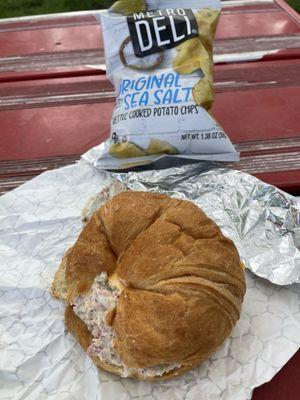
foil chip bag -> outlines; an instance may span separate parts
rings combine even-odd
[[[104,38],[105,55],[108,79],[113,83],[116,93],[116,99],[111,122],[110,138],[96,149],[99,153],[98,166],[108,169],[122,169],[150,163],[164,156],[222,161],[233,161],[238,159],[239,155],[224,131],[212,116],[211,110],[214,99],[213,76],[213,41],[220,13],[220,0],[148,0],[119,0],[109,10],[99,14]]]

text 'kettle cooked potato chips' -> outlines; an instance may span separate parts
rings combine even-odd
[[[229,139],[221,127],[214,119],[210,111],[214,101],[212,44],[220,13],[220,0],[214,0],[127,0],[119,0],[109,10],[99,14],[104,38],[106,65],[108,78],[114,85],[116,92],[116,101],[112,117],[110,138],[99,147],[99,166],[108,169],[121,169],[149,163],[165,156],[193,159],[228,161],[238,160],[238,155]]]

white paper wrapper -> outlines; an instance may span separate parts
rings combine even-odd
[[[80,218],[81,212],[89,198],[99,192],[111,182],[110,174],[98,171],[83,161],[76,165],[45,173],[17,189],[0,198],[0,313],[1,317],[0,336],[0,395],[1,399],[14,400],[28,399],[93,400],[177,399],[198,400],[201,392],[201,400],[245,400],[251,398],[252,389],[271,379],[296,351],[300,345],[300,285],[280,287],[247,272],[247,292],[240,321],[222,348],[198,368],[177,379],[162,383],[146,383],[117,377],[97,369],[70,334],[65,331],[64,320],[64,305],[50,297],[49,288],[55,271],[63,254],[75,240],[82,227]]]

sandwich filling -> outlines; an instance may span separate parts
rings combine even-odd
[[[117,355],[115,351],[113,342],[116,337],[114,329],[105,322],[105,318],[108,312],[113,309],[116,305],[121,292],[119,288],[111,284],[108,279],[107,274],[103,272],[95,278],[94,282],[90,290],[87,294],[75,298],[73,304],[73,311],[86,325],[94,338],[88,349],[88,354],[94,357],[98,357],[102,362],[123,368],[122,376],[127,377],[136,374],[146,377],[162,376],[164,374],[180,367],[180,364],[163,364],[141,369],[136,369],[128,368]]]

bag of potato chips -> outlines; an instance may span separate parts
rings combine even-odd
[[[214,98],[213,81],[213,67],[212,44],[220,12],[220,0],[119,0],[107,11],[100,14],[102,30],[104,37],[105,54],[108,79],[114,84],[116,92],[116,101],[112,117],[110,139],[97,148],[98,160],[97,165],[107,169],[120,169],[149,163],[167,155],[174,157],[223,161],[238,160],[238,155],[229,139],[210,113]]]

